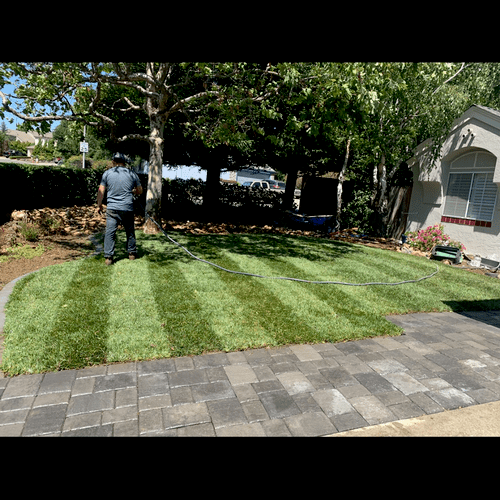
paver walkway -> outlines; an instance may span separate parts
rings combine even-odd
[[[0,378],[0,436],[323,436],[358,428],[500,400],[500,311],[476,313],[421,313],[387,318],[405,328],[405,335],[398,337],[375,338],[336,344],[300,345],[271,349],[254,349],[248,351],[109,365],[78,370]]]

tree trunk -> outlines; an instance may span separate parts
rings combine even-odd
[[[217,215],[217,209],[219,205],[220,177],[221,169],[217,167],[211,166],[207,169],[207,174],[206,185],[204,193],[203,201],[204,213],[209,216],[213,217]]]
[[[312,209],[311,204],[311,197],[308,196],[309,192],[309,188],[308,187],[310,179],[313,179],[314,177],[310,172],[306,172],[302,175],[301,186],[301,196],[299,201],[298,208],[301,213],[308,213],[308,211]],[[295,209],[295,204],[293,204],[291,209]],[[294,184],[296,185],[297,180]],[[294,200],[294,197],[291,199]]]
[[[284,210],[293,210],[294,206],[294,193],[297,180],[298,172],[298,168],[294,168],[290,169],[287,175],[285,191],[283,205]]]
[[[164,123],[157,117],[151,117],[150,122],[151,127],[148,183],[146,197],[146,212],[160,224],[161,213],[162,181],[163,147],[163,133]],[[146,217],[144,232],[148,234],[154,234],[160,231],[158,227]]]
[[[343,165],[338,177],[337,192],[336,215],[335,229],[337,232],[340,228],[340,218],[342,203],[343,184],[345,177],[345,173],[347,166],[350,150],[350,144],[351,140],[349,136],[347,141],[345,157]]]
[[[382,154],[381,162],[373,167],[373,186],[371,200],[371,207],[373,211],[370,219],[370,224],[375,236],[385,236],[386,228],[384,224],[384,219],[387,208],[387,201],[386,197],[387,191],[387,173],[384,154]]]
[[[397,186],[393,188],[394,193],[391,192],[389,202],[391,204],[390,215],[387,219],[387,236],[397,239],[400,239],[405,230],[407,221],[407,215],[411,198],[412,186]]]

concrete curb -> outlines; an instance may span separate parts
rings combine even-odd
[[[0,292],[0,366],[2,362],[4,333],[3,329],[5,322],[6,316],[5,311],[5,307],[16,283],[21,279],[35,271],[31,271],[33,272],[28,273],[13,280],[6,285],[4,287]],[[3,378],[3,373],[4,372],[0,371],[0,378]]]

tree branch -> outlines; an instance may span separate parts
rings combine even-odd
[[[113,106],[123,100],[124,101],[129,105],[129,107],[125,109],[121,108],[116,108],[120,111],[125,112],[132,110],[140,111],[142,108],[141,106],[137,105],[130,101],[129,97],[124,96],[118,100],[113,104]]]
[[[195,94],[186,98],[178,100],[168,111],[169,114],[178,111],[182,108],[184,107],[184,105],[194,100],[210,95],[219,96],[221,92],[217,91],[205,91],[197,94]]]
[[[459,75],[462,71],[470,66],[470,64],[466,65],[465,63],[462,63],[460,68],[454,75],[449,78],[435,89],[431,95],[433,95],[442,87],[451,81]]]
[[[52,121],[58,121],[62,120],[69,121],[84,121],[90,125],[97,125],[98,123],[89,122],[84,116],[75,114],[69,115],[45,115],[33,117],[24,114],[19,112],[13,108],[9,105],[9,101],[4,93],[0,90],[0,96],[2,99],[3,108],[10,113],[21,119],[25,121],[35,122]]]
[[[148,137],[138,134],[127,134],[121,137],[117,138],[114,138],[118,141],[116,142],[122,142],[128,140],[134,139],[135,140],[140,140],[146,142],[151,143],[150,139]]]
[[[101,72],[100,69],[95,66],[95,63],[92,63],[92,69],[90,72],[90,77],[84,80],[85,82],[90,83],[104,82],[136,89],[137,90],[144,95],[148,97],[158,98],[159,94],[156,92],[147,91],[143,86],[133,82],[143,81],[154,85],[154,80],[149,75],[142,73],[125,74],[122,69],[118,66],[117,62],[112,64],[117,75],[106,75]],[[126,78],[121,78],[121,75]]]

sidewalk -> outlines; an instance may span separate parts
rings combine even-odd
[[[493,402],[445,412],[393,422],[366,427],[340,433],[332,434],[331,437],[496,437],[500,436],[500,401]]]
[[[125,363],[52,373],[27,375],[9,378],[0,376],[0,436],[342,436],[383,435],[500,435],[497,416],[500,412],[500,313],[492,311],[463,314],[453,313],[421,313],[387,318],[405,329],[405,336],[377,338],[334,344],[299,345],[270,349],[263,348],[231,353],[216,353],[199,356]],[[8,284],[0,294],[10,293]]]

